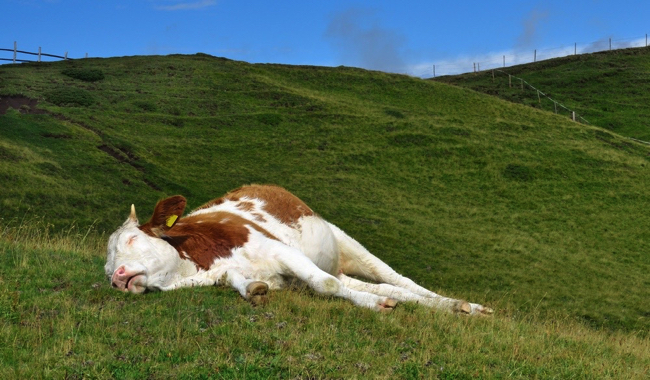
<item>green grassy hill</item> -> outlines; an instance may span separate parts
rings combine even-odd
[[[650,48],[631,48],[626,49],[571,56],[504,68],[493,71],[489,70],[478,73],[438,77],[435,81],[469,88],[514,102],[524,104],[555,113],[555,103],[543,97],[538,98],[537,92],[525,84],[522,91],[521,80],[515,79],[509,82],[508,74],[522,79],[563,105],[579,114],[591,124],[605,128],[621,135],[650,142],[650,69]],[[569,117],[569,113],[558,106],[557,111]]]
[[[0,292],[0,315],[3,319],[2,358],[9,374],[71,375],[160,378],[163,373],[195,373],[196,377],[234,378],[296,375],[329,377],[372,376],[463,378],[478,375],[493,377],[644,377],[650,367],[648,285],[650,148],[598,127],[575,123],[562,116],[440,83],[356,69],[247,64],[198,54],[194,56],[133,57],[0,66],[0,101],[25,97],[40,101],[0,115]],[[201,289],[139,297],[112,291],[103,276],[103,234],[123,223],[133,202],[142,221],[148,218],[158,198],[183,193],[192,208],[245,183],[276,183],[289,189],[400,272],[436,292],[490,305],[498,314],[488,321],[432,315],[425,309],[405,305],[390,318],[358,310],[343,301],[319,299],[308,292],[274,295],[270,309],[252,309],[229,290]],[[80,246],[50,244],[50,234],[65,234]],[[22,365],[36,346],[46,358],[37,365]]]

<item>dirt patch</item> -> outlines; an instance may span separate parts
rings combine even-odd
[[[68,122],[74,124],[94,133],[95,134],[100,137],[104,135],[102,131],[88,125],[82,122],[74,120],[60,114],[53,114],[52,116],[60,120]]]
[[[48,133],[44,133],[40,135],[47,138],[60,139],[71,139],[72,137],[72,136],[64,134]]]
[[[136,162],[138,158],[134,153],[126,149],[120,148],[116,149],[106,144],[96,147],[106,153],[112,157],[119,162],[127,164],[131,166],[137,170],[143,173],[145,172],[144,168],[138,165]],[[145,178],[143,182],[152,189],[158,191],[162,191],[162,189],[154,183],[150,181]],[[126,186],[131,185],[131,182],[125,179],[122,181]]]
[[[6,114],[7,110],[11,108],[15,109],[22,113],[29,114],[45,114],[47,111],[37,108],[38,102],[37,100],[22,96],[0,96],[0,115]]]
[[[119,153],[111,147],[105,144],[98,146],[98,148],[111,156],[121,163],[129,163],[129,160],[126,159]]]
[[[162,189],[154,183],[150,181],[145,178],[144,180],[143,178],[144,183],[152,189],[158,191],[162,191]]]

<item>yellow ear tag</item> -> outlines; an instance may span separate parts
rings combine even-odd
[[[176,215],[171,215],[171,216],[167,218],[166,222],[166,226],[171,228],[177,219],[179,217]]]

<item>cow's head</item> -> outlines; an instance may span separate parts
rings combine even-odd
[[[185,198],[176,196],[158,202],[150,221],[140,227],[135,211],[135,207],[131,205],[131,214],[120,228],[111,235],[108,242],[107,257],[105,272],[113,287],[123,291],[141,293],[147,290],[158,290],[171,284],[186,275],[187,269],[179,255],[175,248],[164,240],[165,232],[171,228],[181,216],[186,204]]]

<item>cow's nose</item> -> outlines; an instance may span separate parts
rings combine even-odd
[[[113,275],[111,280],[112,282],[112,286],[120,290],[127,290],[128,281],[129,277],[126,270],[124,266],[122,265],[116,269]]]

